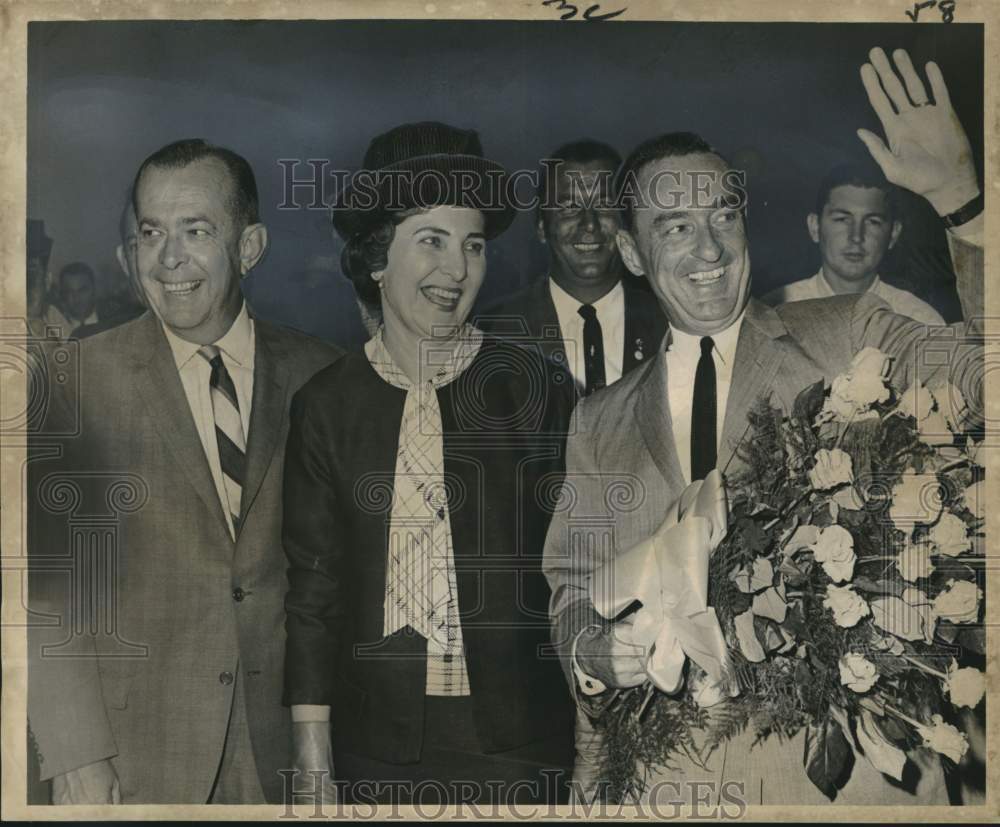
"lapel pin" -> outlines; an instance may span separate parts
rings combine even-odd
[[[634,357],[637,361],[641,361],[644,357],[643,350],[643,342],[642,338],[637,338],[635,343],[636,345],[636,349],[634,353]]]

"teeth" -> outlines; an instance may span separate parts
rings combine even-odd
[[[702,284],[715,281],[722,277],[724,273],[724,267],[721,267],[711,271],[694,272],[689,274],[688,278],[697,283]]]
[[[431,296],[447,302],[453,302],[458,300],[462,294],[461,290],[436,287],[425,287],[424,291]]]
[[[602,245],[600,244],[589,244],[579,243],[573,245],[575,249],[585,252],[596,252],[601,249]]]
[[[199,281],[187,281],[189,282],[167,283],[163,283],[163,288],[167,293],[176,293],[174,294],[191,292],[199,285]]]

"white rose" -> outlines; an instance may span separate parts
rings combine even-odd
[[[924,746],[946,756],[956,763],[961,760],[969,746],[966,736],[953,726],[944,722],[942,716],[934,713],[931,725],[919,725],[918,730],[923,740]]]
[[[984,673],[974,668],[958,668],[957,662],[953,660],[949,668],[946,689],[952,704],[957,707],[964,706],[975,708],[983,697],[985,693],[986,685]]]
[[[985,482],[981,480],[966,488],[963,497],[963,504],[970,512],[978,518],[983,518],[985,514]]]
[[[822,449],[815,454],[815,464],[809,473],[809,479],[813,488],[818,491],[829,490],[846,483],[853,483],[854,479],[851,457],[845,452],[836,448],[832,450]]]
[[[919,422],[917,430],[919,438],[928,445],[950,445],[953,438],[946,419],[939,410],[934,410],[925,418]]]
[[[847,628],[855,626],[861,618],[870,615],[870,608],[867,602],[859,595],[853,589],[850,585],[841,587],[832,585],[827,587],[827,594],[823,602],[824,606],[833,612],[835,624]]]
[[[886,401],[890,394],[886,381],[889,375],[890,360],[888,356],[876,348],[866,347],[855,356],[849,371],[851,390],[851,398],[862,408],[867,408],[876,403]]]
[[[912,544],[908,541],[905,547],[896,558],[895,562],[901,576],[909,582],[914,582],[918,579],[929,577],[934,570],[935,566],[932,560],[930,547],[924,544]]]
[[[951,557],[956,557],[971,549],[971,540],[968,536],[966,523],[960,518],[950,513],[944,513],[933,527],[929,533],[929,539],[935,546],[940,553]]]
[[[837,583],[852,579],[856,556],[853,550],[854,541],[849,531],[838,525],[833,525],[821,530],[817,543],[811,547],[816,561],[821,563],[826,574]]]
[[[976,623],[979,613],[979,605],[982,595],[982,591],[974,582],[950,580],[947,588],[934,598],[933,607],[935,615],[942,619],[957,623]]]
[[[856,693],[865,693],[874,685],[879,676],[875,665],[860,654],[848,653],[839,660],[839,667],[841,683]]]
[[[893,489],[889,517],[896,527],[908,533],[915,523],[933,523],[942,511],[940,485],[935,474],[918,474],[912,469],[906,471]]]
[[[911,385],[901,396],[897,404],[897,409],[902,415],[915,418],[918,423],[927,417],[931,412],[934,402],[933,395],[919,382],[915,385]]]

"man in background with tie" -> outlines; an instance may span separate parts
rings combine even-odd
[[[930,328],[893,312],[880,298],[867,293],[768,307],[750,297],[750,260],[742,202],[735,204],[725,183],[730,166],[710,145],[693,133],[668,133],[644,142],[623,162],[617,188],[637,194],[617,239],[629,270],[647,276],[670,322],[666,349],[615,386],[578,404],[567,445],[566,486],[571,507],[557,511],[548,531],[543,566],[553,592],[550,605],[554,643],[560,650],[571,689],[578,700],[576,779],[585,785],[602,747],[588,715],[599,715],[616,689],[638,685],[645,681],[647,652],[632,644],[632,615],[611,624],[597,613],[589,595],[591,575],[616,555],[651,537],[687,485],[717,467],[726,472],[748,427],[747,413],[762,395],[789,412],[798,392],[819,379],[832,380],[867,346],[893,357],[891,383],[901,390],[945,365],[948,380],[964,394],[971,410],[982,410],[981,340],[965,340],[965,325],[956,325],[952,336],[933,339],[936,360],[920,358]],[[967,138],[956,117],[938,67],[927,64],[935,101],[931,102],[905,51],[894,54],[906,91],[881,49],[873,49],[860,77],[885,130],[888,146],[867,130],[857,132],[890,180],[925,197],[946,222],[965,319],[982,321],[982,198]],[[724,782],[739,783],[747,804],[827,804],[802,768],[804,730],[788,741],[774,735],[755,745],[749,728],[701,764],[679,756],[671,769],[652,768],[652,778],[690,785],[673,795],[690,803],[697,783],[712,785],[713,805]],[[926,767],[915,793],[893,785],[867,764],[855,770],[836,803],[859,804],[948,803],[940,766]],[[609,542],[592,542],[596,517],[610,530]],[[632,486],[635,497],[609,496],[613,486]],[[628,507],[615,511],[616,498]]]
[[[627,274],[614,239],[621,226],[621,212],[612,200],[613,178],[622,158],[612,146],[592,140],[580,140],[560,147],[541,163],[537,233],[549,253],[549,274],[489,309],[479,326],[498,335],[509,334],[541,346],[543,353],[570,370],[582,396],[611,384],[655,353],[667,326],[652,293]]]
[[[262,803],[282,800],[281,768],[290,767],[291,722],[280,701],[283,672],[285,567],[281,544],[281,482],[290,397],[308,378],[340,356],[335,348],[253,317],[242,298],[241,281],[265,254],[269,235],[259,216],[255,176],[242,156],[199,140],[185,140],[166,146],[149,157],[138,170],[133,191],[138,234],[134,265],[152,313],[81,342],[80,391],[53,409],[77,415],[78,434],[51,441],[64,455],[51,460],[37,452],[29,471],[32,608],[49,612],[57,625],[35,625],[29,632],[29,718],[46,778],[53,778],[53,803]],[[99,543],[78,540],[80,525],[113,516]],[[76,588],[96,571],[95,589]],[[51,433],[71,433],[76,429],[51,426]]]

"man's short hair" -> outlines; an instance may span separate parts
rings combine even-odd
[[[832,190],[840,186],[852,186],[869,189],[878,189],[884,193],[889,222],[896,221],[898,214],[898,197],[896,189],[875,166],[859,163],[837,165],[824,176],[818,189],[815,208],[816,215],[821,216],[824,208],[828,201]]]
[[[133,182],[132,191],[133,207],[138,211],[136,199],[139,182],[144,171],[149,167],[170,168],[182,168],[202,159],[217,159],[227,168],[233,185],[230,206],[234,218],[240,230],[259,221],[259,204],[257,187],[253,171],[246,159],[231,150],[211,144],[202,139],[184,139],[165,146],[146,158],[140,166]]]
[[[669,157],[678,157],[696,154],[712,154],[726,160],[719,152],[700,136],[692,132],[671,132],[644,141],[632,151],[621,166],[617,175],[615,189],[617,198],[621,196],[627,182],[631,179],[634,188],[639,171],[648,164]],[[624,197],[622,205],[623,224],[626,229],[632,229],[635,204],[633,199]]]
[[[549,185],[555,182],[548,180],[553,177],[551,171],[558,168],[553,162],[562,162],[562,164],[585,164],[597,162],[605,163],[612,172],[616,171],[622,162],[621,154],[609,144],[588,138],[576,140],[562,145],[547,155],[544,160],[551,163],[543,164],[539,172],[538,197],[539,206],[553,206],[548,203]]]
[[[120,239],[123,244],[127,243],[129,235],[129,221],[130,217],[135,215],[135,209],[133,197],[133,189],[129,188],[119,218],[119,235]],[[130,235],[135,235],[135,232]]]
[[[84,262],[80,261],[76,261],[68,264],[61,268],[59,273],[58,282],[61,287],[64,277],[71,275],[85,275],[93,286],[96,282],[95,274],[91,267]]]

